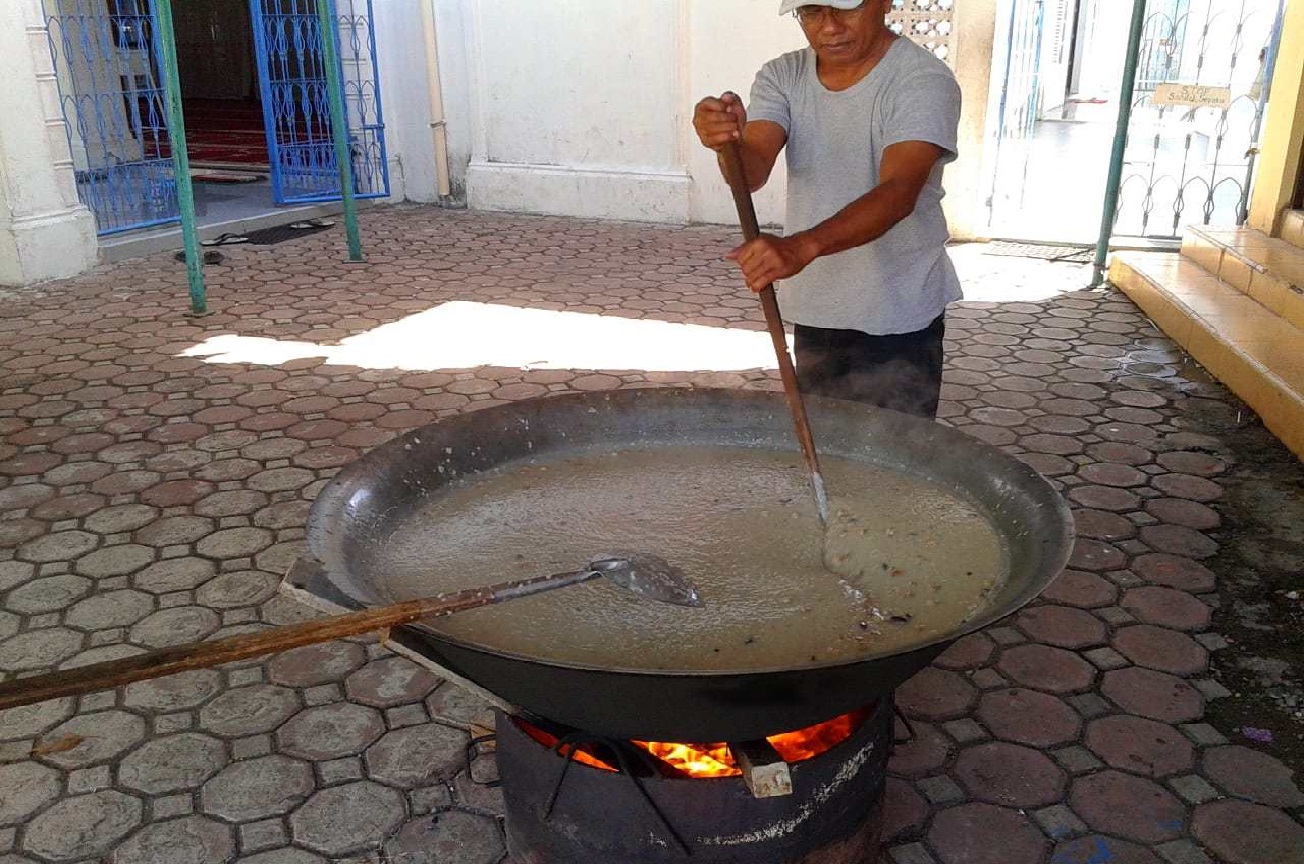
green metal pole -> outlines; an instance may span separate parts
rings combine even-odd
[[[323,49],[322,53],[328,90],[334,149],[338,166],[350,262],[364,261],[358,222],[358,217],[354,186],[346,108],[344,100],[342,74],[337,42],[338,26],[334,0],[316,0]]]
[[[1101,227],[1095,254],[1093,277],[1089,287],[1098,287],[1104,280],[1106,262],[1116,217],[1124,164],[1124,160],[1135,89],[1141,41],[1144,29],[1147,6],[1146,0],[1134,0],[1131,25],[1121,88],[1116,130],[1108,175]]]
[[[184,244],[192,314],[205,315],[208,311],[200,246],[196,223],[196,213],[187,144],[173,20],[172,0],[154,0],[159,28],[159,42],[164,66],[163,79],[169,124],[169,142],[171,150]]]

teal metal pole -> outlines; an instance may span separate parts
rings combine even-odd
[[[171,150],[184,244],[192,314],[205,315],[208,311],[200,245],[196,223],[196,211],[187,145],[173,18],[172,0],[154,0],[159,30],[159,43],[164,67],[163,80],[169,127],[169,143]]]
[[[1102,221],[1093,266],[1094,272],[1090,287],[1096,287],[1103,283],[1110,242],[1113,232],[1120,193],[1125,154],[1133,102],[1141,42],[1147,9],[1147,0],[1134,0],[1132,17],[1120,95],[1117,123],[1108,175]]]
[[[350,262],[364,261],[359,229],[346,110],[338,45],[338,23],[334,0],[317,0],[317,6],[329,100],[334,149],[339,171],[339,177]]]

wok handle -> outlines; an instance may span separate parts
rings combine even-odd
[[[768,285],[758,292],[766,323],[774,348],[785,395],[791,412],[797,437],[811,476],[819,516],[822,523],[828,523],[828,509],[827,496],[815,445],[803,399],[797,381],[794,364],[789,353],[781,315],[773,285]],[[738,142],[729,142],[720,151],[722,168],[736,206],[745,242],[750,242],[760,236],[760,230]]]
[[[190,670],[201,669],[408,624],[422,618],[444,616],[586,582],[603,575],[598,570],[583,570],[516,581],[429,598],[425,598],[213,641],[193,643],[166,648],[131,657],[0,683],[0,711],[63,697],[83,695]]]

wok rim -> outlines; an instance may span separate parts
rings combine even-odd
[[[522,663],[584,673],[616,674],[629,677],[698,679],[764,677],[803,672],[834,670],[925,651],[950,644],[1000,622],[1024,609],[1064,572],[1072,556],[1075,538],[1074,520],[1068,502],[1039,471],[1006,451],[949,425],[862,404],[861,409],[893,415],[894,419],[971,447],[978,447],[1003,463],[1008,472],[1021,475],[1030,486],[1039,490],[1036,507],[1051,509],[1054,523],[1062,529],[1052,541],[1043,541],[1047,560],[1044,570],[1052,573],[1033,590],[1026,590],[997,613],[976,614],[945,634],[890,650],[813,663],[741,669],[655,669],[581,663],[532,656],[499,649],[444,634],[421,620],[398,627],[462,650]],[[309,511],[306,536],[309,548],[323,566],[314,541],[319,534],[318,503],[329,499],[327,492],[366,470],[369,457],[378,452],[399,449],[433,427],[448,430],[497,414],[508,416],[527,404],[569,401],[581,404],[617,399],[637,400],[639,394],[670,392],[762,401],[782,400],[781,393],[702,387],[651,387],[600,392],[568,393],[522,400],[436,420],[380,444],[342,468],[322,490]],[[846,405],[845,401],[807,395],[806,405]],[[758,449],[801,455],[794,437],[791,450],[768,447]],[[374,607],[344,592],[352,600],[365,608]],[[966,496],[971,504],[976,503],[972,492]]]

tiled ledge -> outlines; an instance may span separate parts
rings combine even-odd
[[[1304,329],[1304,249],[1284,239],[1277,239],[1249,229],[1201,227],[1187,229],[1182,245],[1182,254],[1208,272],[1296,326]]]
[[[1191,259],[1205,253],[1198,248],[1195,255],[1145,252],[1118,252],[1111,261],[1110,280],[1136,302],[1156,324],[1260,415],[1265,425],[1295,453],[1304,459],[1304,318],[1299,319],[1299,327],[1241,287],[1223,279],[1236,273],[1249,246],[1228,244],[1219,251],[1218,273],[1227,274],[1222,280]],[[1248,273],[1260,275],[1260,287],[1268,282],[1262,275],[1281,272],[1250,267]],[[1252,274],[1245,283],[1250,290],[1255,285]],[[1255,241],[1237,236],[1245,244]]]

